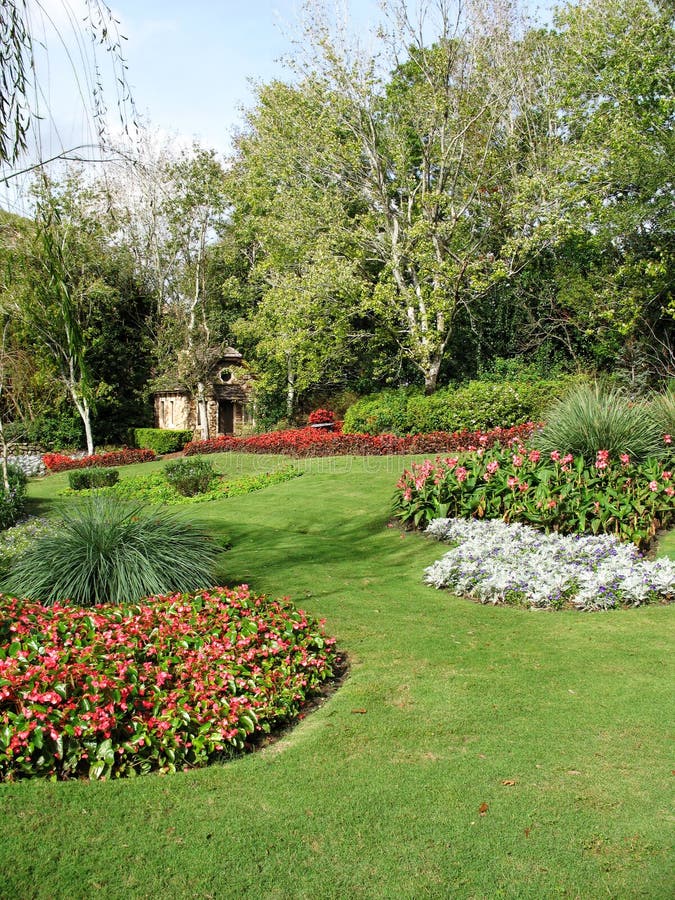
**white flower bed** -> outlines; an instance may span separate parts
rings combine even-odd
[[[644,559],[633,544],[622,544],[614,536],[562,536],[555,533],[545,534],[522,524],[508,524],[500,520],[455,519],[434,519],[428,527],[427,534],[457,545],[425,571],[425,581],[439,588],[447,588],[485,603],[513,603],[535,608],[557,608],[569,605],[585,610],[607,609],[622,605],[634,606],[675,599],[675,562],[665,559],[650,561]]]

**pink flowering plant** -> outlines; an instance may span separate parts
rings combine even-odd
[[[602,449],[597,452],[594,462],[588,465],[583,458],[557,451],[545,452],[515,442],[510,446],[458,456],[438,457],[407,468],[398,482],[394,502],[395,513],[406,526],[423,529],[435,518],[455,517],[485,519],[500,518],[507,522],[520,522],[543,530],[564,533],[614,534],[621,540],[633,541],[639,548],[646,549],[659,529],[671,526],[675,521],[674,460],[670,457],[635,463],[627,453],[617,457]]]
[[[234,589],[216,588],[186,594],[152,597],[134,606],[105,605],[86,610],[60,603],[50,606],[0,595],[0,780],[10,781],[35,776],[55,779],[119,777],[202,766],[246,749],[257,736],[298,715],[306,702],[333,673],[338,659],[334,639],[326,636],[323,626],[287,602],[255,595],[244,585]]]

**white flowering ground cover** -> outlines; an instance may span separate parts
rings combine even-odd
[[[597,610],[659,602],[669,602],[675,600],[675,562],[665,559],[651,561],[644,558],[633,544],[621,543],[613,536],[570,535],[546,534],[519,523],[508,524],[500,520],[452,519],[433,519],[426,532],[439,540],[455,545],[449,552],[425,570],[425,581],[438,588],[447,588],[485,603],[522,605],[534,609],[574,607],[583,610]]]

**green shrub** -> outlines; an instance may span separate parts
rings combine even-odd
[[[180,494],[187,497],[192,497],[206,492],[210,489],[216,473],[211,462],[199,456],[169,462],[165,467],[164,473],[167,481]]]
[[[383,392],[356,402],[346,413],[343,430],[348,433],[363,433],[376,434],[389,432],[399,434],[488,430],[498,427],[510,427],[530,421],[539,421],[552,397],[562,397],[574,380],[569,376],[562,376],[554,380],[486,382],[473,381],[460,388],[444,388],[429,396],[409,389]]]
[[[558,451],[583,457],[590,464],[595,458],[598,450],[608,450],[612,455],[628,454],[632,460],[639,462],[650,457],[662,457],[666,449],[661,428],[649,414],[647,404],[630,401],[621,391],[604,389],[596,385],[579,385],[565,398],[550,408],[546,415],[546,425],[534,441],[537,447],[546,452]]]
[[[192,430],[173,430],[154,428],[135,428],[133,432],[135,445],[139,448],[154,450],[158,455],[181,451],[186,443],[193,440],[194,436]]]
[[[212,583],[214,564],[218,549],[206,532],[165,511],[150,511],[141,505],[128,505],[108,497],[93,496],[76,506],[62,512],[55,533],[41,536],[15,561],[4,587],[7,592],[49,605],[69,601],[82,607],[106,603],[133,603],[148,595],[190,591]]]
[[[118,482],[119,478],[119,473],[118,469],[112,468],[90,468],[88,469],[76,469],[68,472],[68,477],[69,487],[73,490],[94,489],[112,486]]]
[[[0,530],[6,529],[14,525],[23,515],[25,508],[27,479],[25,474],[19,467],[9,464],[8,469],[9,492],[5,491],[4,486],[0,480]]]
[[[28,421],[11,423],[7,430],[7,437],[44,450],[81,448],[85,445],[83,423],[79,416],[66,413],[62,415],[40,416]]]

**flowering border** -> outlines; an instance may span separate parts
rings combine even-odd
[[[666,603],[675,601],[675,562],[668,559],[646,561],[633,544],[622,544],[613,536],[563,536],[556,533],[544,534],[528,526],[496,520],[480,521],[469,519],[433,519],[426,532],[439,540],[457,545],[425,571],[425,581],[438,588],[446,588],[486,604],[519,605],[534,609],[559,609],[604,610],[625,606],[638,606],[656,602]]]
[[[234,452],[269,454],[282,454],[300,458],[342,455],[396,455],[441,452],[460,452],[492,447],[498,444],[506,445],[515,440],[526,441],[539,426],[533,422],[507,429],[497,428],[487,432],[469,431],[449,433],[441,432],[402,436],[390,434],[376,435],[342,433],[309,427],[243,437],[223,436],[206,441],[195,441],[185,445],[184,452],[186,456],[211,453]]]
[[[296,716],[308,700],[332,676],[338,659],[334,639],[325,634],[322,622],[317,622],[285,600],[271,600],[242,586],[234,589],[214,588],[191,594],[153,597],[135,606],[101,606],[88,610],[58,604],[51,607],[0,595],[0,780],[39,776],[56,778],[125,776],[199,766],[247,748],[254,736]]]

